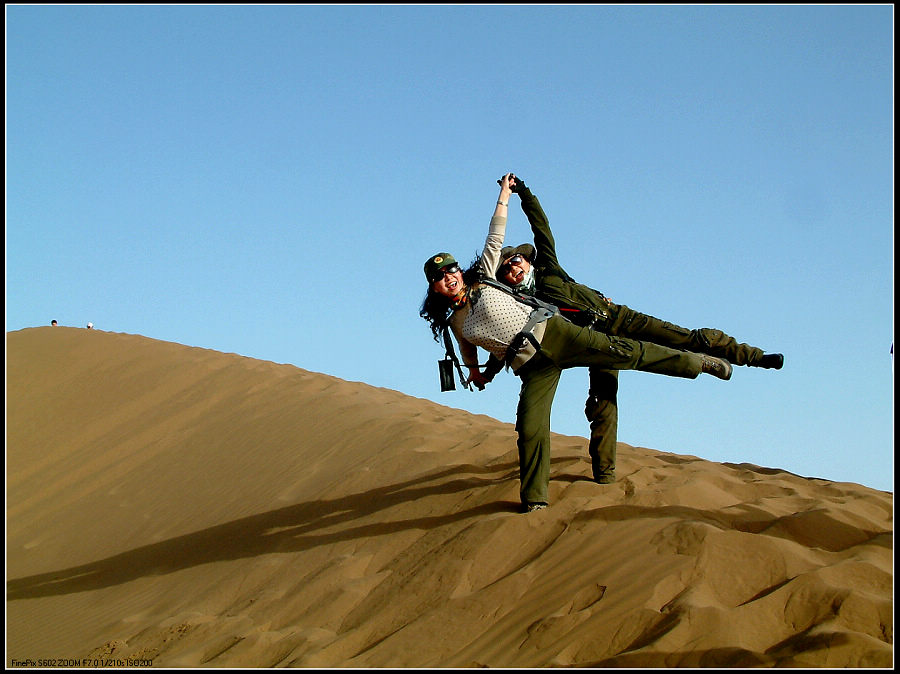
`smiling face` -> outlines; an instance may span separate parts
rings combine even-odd
[[[452,265],[444,268],[442,277],[432,283],[432,289],[437,293],[452,299],[458,295],[465,287],[462,276],[462,272],[457,265]]]
[[[498,278],[503,282],[511,286],[516,286],[523,282],[527,273],[531,268],[531,264],[523,255],[517,254],[512,256],[503,263],[499,269]]]

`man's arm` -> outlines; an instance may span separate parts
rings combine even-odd
[[[487,382],[492,381],[496,374],[500,372],[504,367],[504,363],[492,354],[489,357],[483,374]]]
[[[512,182],[513,191],[519,195],[522,209],[526,216],[532,228],[537,256],[538,266],[547,269],[564,273],[557,257],[554,238],[549,224],[549,220],[542,208],[538,199],[519,177],[515,177]]]

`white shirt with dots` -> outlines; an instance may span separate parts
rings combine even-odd
[[[451,317],[451,328],[459,341],[464,363],[470,366],[477,364],[477,354],[474,347],[480,346],[502,361],[513,338],[523,330],[533,310],[531,306],[517,300],[507,293],[487,285],[475,284],[468,303]],[[495,280],[500,261],[499,256],[505,234],[506,218],[495,216],[491,221],[488,235],[480,261],[484,273]],[[536,348],[527,340],[510,366],[516,370],[536,353]],[[546,327],[545,323],[538,323],[531,332],[540,344]]]

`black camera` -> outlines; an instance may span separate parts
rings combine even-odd
[[[443,392],[456,390],[454,374],[454,364],[452,359],[447,357],[438,361],[441,390]]]

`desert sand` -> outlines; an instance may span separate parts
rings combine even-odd
[[[518,473],[514,426],[392,391],[279,364],[127,334],[62,327],[38,327],[7,333],[7,667],[49,664],[248,668],[819,667],[893,667],[893,495],[860,485],[810,478],[750,463],[727,464],[619,443],[618,482],[601,486],[591,481],[586,438],[554,435],[551,508],[526,515],[518,512]]]

